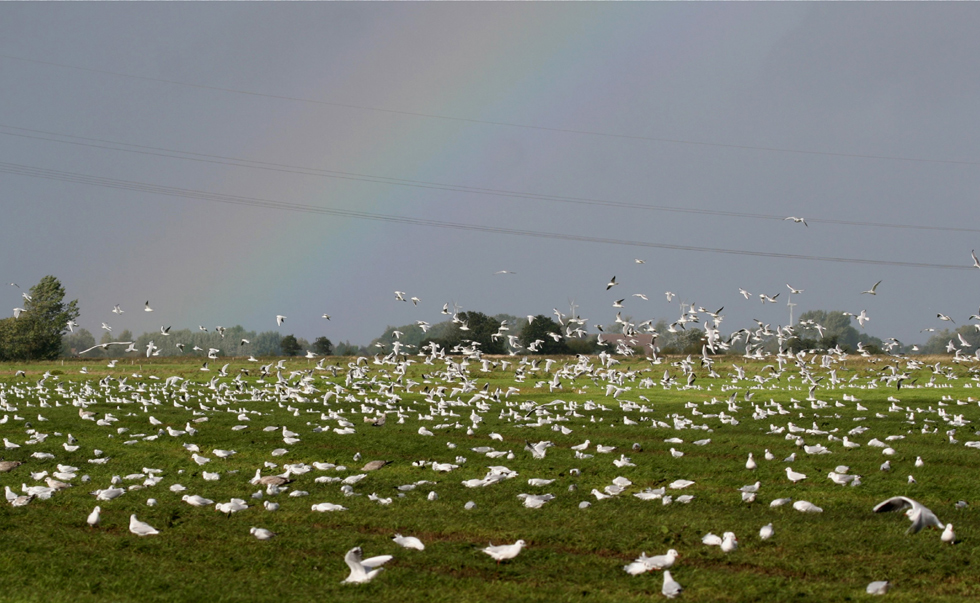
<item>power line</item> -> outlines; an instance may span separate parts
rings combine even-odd
[[[980,161],[973,161],[852,153],[725,143],[674,138],[633,135],[555,127],[442,115],[312,99],[285,95],[267,93],[152,77],[15,56],[0,53],[0,58],[5,59],[128,78],[200,89],[319,105],[457,122],[550,132],[594,136],[608,138],[743,150],[835,157],[925,163],[978,166]]]
[[[314,206],[250,197],[230,195],[116,179],[4,162],[0,162],[0,172],[43,179],[192,199],[286,211],[307,213],[420,226],[567,241],[609,244],[626,246],[746,256],[842,263],[919,268],[958,270],[971,270],[972,266],[818,256],[669,244],[569,234],[544,232],[482,225],[457,223],[411,217]]]
[[[246,168],[389,185],[504,197],[606,207],[753,219],[782,221],[787,218],[781,215],[663,206],[589,198],[546,194],[397,178],[359,173],[298,166],[193,152],[86,137],[0,124],[0,128],[18,131],[8,132],[0,131],[1,135],[79,146],[184,160]],[[978,228],[921,225],[813,218],[807,217],[808,223],[951,232],[980,232]],[[73,140],[62,140],[50,137],[68,138]]]

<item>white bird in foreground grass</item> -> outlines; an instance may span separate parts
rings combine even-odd
[[[664,555],[659,555],[651,557],[647,557],[644,553],[632,563],[624,567],[624,570],[632,575],[638,575],[647,571],[667,569],[673,565],[679,555],[676,550],[671,549]]]
[[[671,575],[669,570],[664,570],[664,579],[662,589],[662,594],[669,598],[674,598],[680,594],[683,590],[681,586]]]
[[[890,584],[886,581],[872,581],[866,588],[867,594],[877,595],[881,595],[886,594]]]
[[[87,520],[88,525],[92,527],[98,527],[100,520],[100,513],[101,509],[100,506],[96,506],[90,514],[88,515]]]
[[[396,534],[392,539],[395,543],[403,547],[423,551],[425,547],[421,540],[416,537],[408,536],[410,537],[405,537],[400,534]]]
[[[258,540],[269,540],[277,535],[266,528],[262,528],[250,527],[250,534],[254,535]]]
[[[139,536],[156,535],[160,532],[148,524],[137,519],[136,514],[132,514],[130,520],[129,528],[130,532]]]
[[[491,544],[487,547],[481,550],[490,556],[498,562],[511,559],[518,555],[526,544],[525,540],[519,540],[515,543],[510,545],[496,545]]]
[[[393,558],[391,555],[385,555],[373,557],[366,559],[362,559],[362,548],[356,547],[347,552],[344,559],[350,569],[350,575],[341,583],[366,583],[370,581],[385,568],[379,567]]]
[[[906,534],[912,534],[916,533],[927,527],[935,527],[943,530],[945,526],[932,511],[915,500],[902,496],[898,496],[885,500],[877,505],[872,509],[875,513],[901,510],[906,509],[906,514],[912,523]]]
[[[945,528],[941,536],[941,541],[951,544],[955,542],[955,534],[953,530],[953,523],[948,523]]]
[[[774,530],[771,522],[761,528],[759,534],[760,539],[765,540],[771,538],[774,533]]]

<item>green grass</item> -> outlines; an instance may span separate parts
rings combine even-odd
[[[264,401],[226,389],[218,401],[197,361],[122,362],[108,370],[104,360],[0,367],[0,392],[11,407],[0,434],[23,446],[0,454],[26,464],[0,476],[0,485],[34,484],[30,474],[63,463],[80,468],[74,487],[19,509],[0,504],[0,601],[524,601],[643,601],[660,597],[660,572],[629,576],[621,568],[645,551],[652,556],[674,547],[682,555],[672,570],[688,601],[833,601],[870,599],[863,591],[871,580],[891,580],[893,601],[960,601],[980,598],[979,450],[963,447],[980,425],[976,374],[955,366],[956,381],[940,375],[929,388],[930,370],[918,368],[911,388],[866,387],[884,363],[849,359],[837,375],[858,378],[845,388],[816,390],[830,408],[812,410],[795,368],[762,385],[746,379],[734,384],[730,364],[719,362],[720,380],[711,380],[699,369],[698,389],[640,388],[639,379],[681,374],[677,367],[625,360],[614,368],[635,374],[618,400],[605,396],[605,380],[582,375],[551,394],[542,371],[515,385],[512,369],[481,373],[479,361],[467,366],[478,388],[520,387],[520,393],[491,406],[474,435],[466,435],[474,391],[446,399],[442,411],[458,414],[419,422],[418,414],[439,413],[438,406],[396,387],[404,424],[391,412],[384,428],[362,423],[361,403],[377,408],[385,398],[378,385],[397,378],[393,365],[368,364],[367,384],[354,401],[321,402],[326,389],[344,384],[347,359],[340,359],[342,372],[315,372],[317,392],[300,402],[266,391]],[[267,460],[278,464],[328,462],[347,465],[348,471],[310,471],[291,485],[311,495],[298,498],[277,494],[280,511],[265,512],[248,481]],[[915,498],[955,525],[959,544],[945,545],[934,530],[906,537],[907,520],[901,513],[872,514],[874,504],[897,494]],[[520,427],[500,413],[527,401],[549,402],[558,399],[577,403],[581,417],[558,423],[574,430],[568,436],[544,427]],[[140,472],[144,466],[164,470],[162,483],[102,503],[102,526],[91,530],[84,521],[96,502],[90,491],[108,486],[112,476]],[[824,443],[834,453],[812,457],[781,435],[768,435],[769,425],[789,422],[844,434],[860,424],[871,429],[852,438],[863,446],[849,451],[826,437],[802,434],[808,444]],[[366,555],[395,555],[370,584],[345,586],[344,552],[361,545]],[[213,509],[189,507],[168,486],[178,483],[217,502],[244,497],[253,508],[226,517]],[[354,486],[360,496],[344,497],[337,484],[314,484],[318,475],[348,476],[372,458],[394,461]],[[698,482],[681,493],[696,495],[689,505],[638,500],[631,493],[663,486],[680,477]],[[154,434],[148,415],[181,430],[187,421],[207,416],[196,435],[125,444],[133,433]],[[119,418],[110,428],[80,420],[73,402],[87,382],[93,389],[91,410]],[[529,545],[517,558],[499,565],[479,550],[489,542],[508,543],[522,537]],[[484,476],[489,465],[505,465],[521,475],[486,488],[466,489],[459,482]],[[358,431],[350,435],[312,431],[331,410],[342,410]],[[743,393],[755,386],[753,403],[778,402],[792,413],[755,420]],[[622,474],[634,484],[620,497],[598,501],[588,493]],[[702,535],[735,531],[740,547],[729,555],[700,543]],[[886,457],[865,442],[895,434],[907,437],[894,443],[891,473],[877,470]],[[670,423],[674,413],[708,425],[712,431],[651,428],[650,418]],[[825,509],[821,515],[768,506],[777,496],[808,500]],[[456,387],[436,376],[446,367],[413,364],[404,378]],[[170,374],[189,379],[187,408],[174,407],[174,390],[160,391]],[[841,463],[864,478],[857,488],[836,486],[825,475]],[[958,446],[947,443],[945,421],[929,407],[977,422],[957,429]],[[452,462],[458,454],[468,460],[448,475],[412,465],[417,460]],[[127,531],[131,512],[160,530],[161,535],[141,538]],[[547,492],[557,497],[540,509],[524,509],[517,494]],[[424,552],[402,549],[389,540],[397,532],[422,538]],[[536,460],[523,450],[525,440],[554,442],[545,459]],[[794,469],[809,476],[797,485],[786,480],[782,459],[796,450]],[[514,452],[516,458],[491,460],[469,449],[483,445]],[[736,488],[761,480],[757,503],[743,504]],[[109,374],[126,379],[133,391],[100,388],[97,380]],[[212,462],[201,468],[192,462],[183,442],[195,442]],[[286,446],[279,432],[261,431],[269,424],[299,432],[302,442]],[[15,414],[49,437],[42,444],[26,445],[26,426]],[[344,504],[348,511],[316,514],[309,506],[323,501]],[[890,395],[917,411],[911,425],[905,412],[888,412]],[[424,479],[436,481],[397,498],[396,486]],[[269,542],[256,541],[248,527],[264,527],[280,534]],[[589,438],[591,459],[575,459],[570,447]],[[230,369],[253,368],[247,383],[257,389],[255,364],[235,360]],[[868,411],[857,411],[853,401],[835,408],[845,393],[857,396]],[[652,407],[650,414],[620,409],[626,400]],[[70,454],[61,446],[70,431],[82,446]],[[88,464],[96,447],[112,459],[105,465]],[[776,536],[761,542],[757,530],[772,521]],[[389,507],[367,500],[371,492],[396,499]],[[733,384],[738,392],[738,412],[729,411],[727,401]],[[544,489],[527,485],[531,477],[557,479]],[[764,365],[735,360],[753,378]],[[239,451],[226,461],[212,456],[216,447]],[[632,458],[636,467],[615,468],[620,452]],[[289,369],[312,369],[314,362],[287,360]],[[595,454],[595,443],[617,446],[613,454]],[[751,473],[743,465],[752,451],[760,467]],[[204,470],[222,472],[219,482],[203,481]],[[715,415],[723,411],[740,424],[724,425]],[[32,459],[35,451],[53,452],[55,460]],[[420,425],[436,431],[434,438],[417,435]],[[433,429],[436,424],[458,422],[463,428]],[[671,445],[687,454],[677,460],[669,455]],[[280,446],[290,453],[277,459],[269,453]],[[939,433],[921,433],[926,418]],[[762,459],[766,447],[778,457],[774,462]],[[703,437],[713,440],[703,448],[690,443]],[[38,390],[37,382],[47,370],[53,373]],[[259,412],[240,422],[239,410]],[[586,411],[587,399],[606,407]],[[684,439],[684,445],[664,443],[670,436]],[[959,499],[972,504],[964,510],[953,507]],[[489,439],[489,432],[501,433],[503,443]],[[641,424],[626,427],[624,415]]]

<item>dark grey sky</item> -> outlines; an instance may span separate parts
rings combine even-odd
[[[639,320],[678,317],[678,300],[667,304],[665,290],[712,310],[725,305],[724,332],[764,322],[786,324],[786,283],[805,290],[796,309],[868,310],[868,333],[915,343],[940,311],[962,322],[980,306],[980,271],[786,259],[554,239],[407,224],[402,218],[625,241],[781,254],[969,266],[971,249],[980,248],[980,116],[980,6],[963,4],[527,4],[55,4],[0,3],[0,159],[2,280],[28,286],[53,273],[82,304],[82,325],[96,333],[101,322],[136,331],[218,325],[274,330],[276,313],[289,317],[281,332],[365,343],[388,325],[440,320],[444,302],[488,313],[538,314],[568,308],[571,298],[594,324],[613,321],[612,300],[627,296],[625,313]],[[308,211],[313,208],[359,212],[398,220],[360,219]],[[778,305],[743,300],[737,289],[780,296]],[[937,229],[889,228],[832,221],[931,226]],[[418,307],[395,301],[395,289],[422,299]],[[712,214],[656,211],[636,205],[706,210]],[[515,191],[523,196],[484,194],[459,187]],[[19,305],[19,291],[5,286],[8,309]],[[771,217],[805,216],[809,227]],[[622,285],[609,293],[604,285],[614,274]],[[859,295],[880,279],[878,296]],[[139,310],[148,298],[157,310],[150,316]]]

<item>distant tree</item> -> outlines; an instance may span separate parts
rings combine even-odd
[[[522,330],[518,338],[522,346],[528,348],[536,341],[543,342],[538,344],[536,353],[550,355],[569,354],[569,347],[562,335],[562,327],[552,318],[539,314],[528,324]],[[557,335],[557,339],[553,335]]]
[[[327,356],[332,355],[333,351],[333,343],[327,338],[323,336],[316,338],[312,344],[312,351],[318,355]]]
[[[361,348],[355,344],[353,344],[348,341],[343,341],[345,342],[338,343],[334,351],[334,355],[341,356],[358,356],[361,352]]]
[[[0,359],[19,360],[45,360],[57,358],[62,349],[62,336],[68,329],[68,321],[74,321],[79,315],[77,299],[67,303],[64,302],[65,291],[58,279],[51,275],[43,277],[38,284],[31,288],[28,297],[24,299],[23,308],[19,318],[8,318],[0,328]]]
[[[444,337],[437,341],[442,347],[446,348],[447,352],[459,345],[471,342],[479,344],[480,351],[487,354],[505,354],[503,337],[494,337],[500,326],[501,322],[480,312],[470,311],[458,313],[457,318],[458,322],[454,322]]]
[[[302,349],[302,348],[294,335],[290,334],[283,337],[280,342],[280,350],[283,355],[288,356],[296,356]]]
[[[257,334],[250,339],[251,345],[250,352],[256,356],[278,356],[282,354],[280,345],[282,337],[278,332],[272,331],[266,331]]]
[[[62,346],[61,355],[70,357],[75,356],[80,352],[96,345],[96,341],[92,333],[83,328],[75,328],[74,332],[69,332],[62,337]]]

